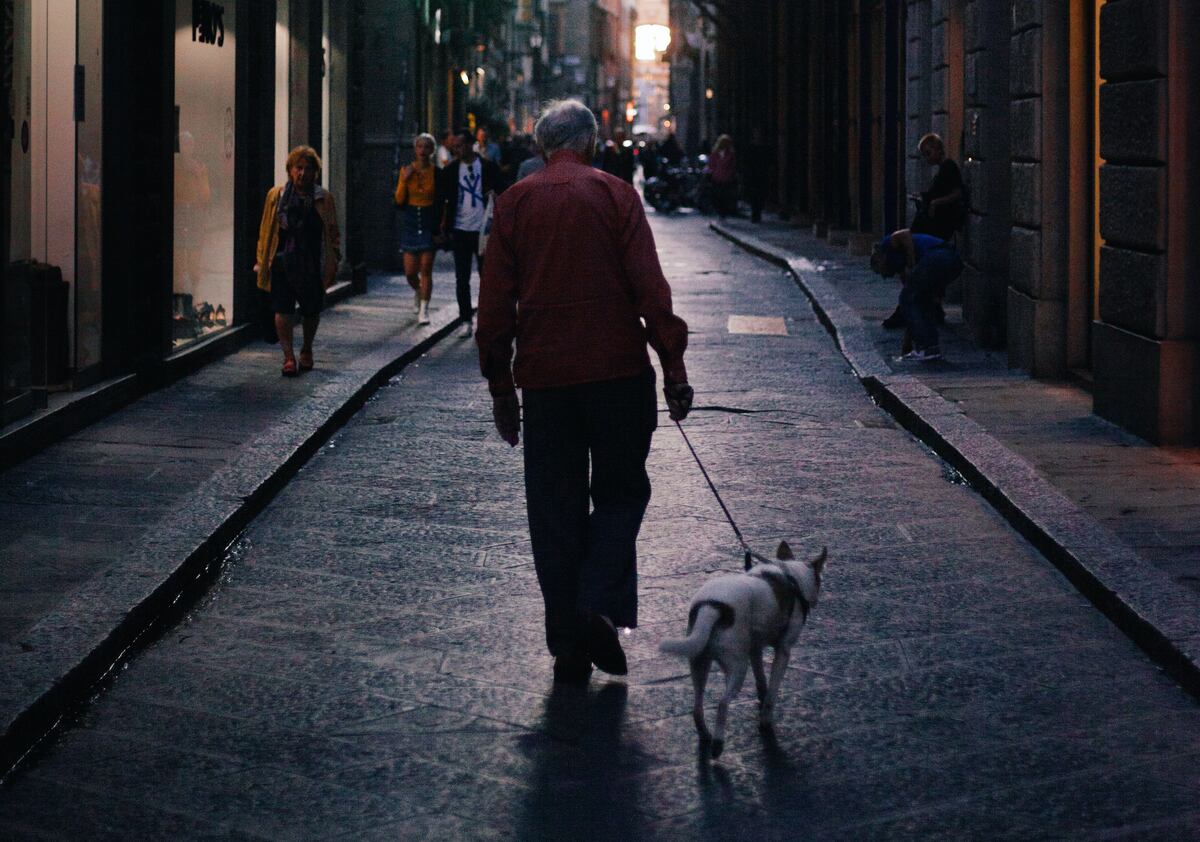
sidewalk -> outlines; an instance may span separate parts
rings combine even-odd
[[[1007,366],[1005,351],[983,351],[975,345],[957,307],[947,307],[947,324],[940,339],[945,361],[922,365],[896,363],[902,332],[884,330],[879,323],[896,307],[897,285],[870,272],[866,257],[854,257],[796,227],[776,221],[757,225],[732,219],[710,227],[740,246],[789,268],[859,378],[878,403],[950,463],[1121,628],[1195,692],[1200,691],[1200,449],[1158,448],[1092,414],[1090,394],[1070,384],[1035,380]]]
[[[149,395],[0,474],[0,718],[0,775],[78,701],[223,553],[237,535],[327,438],[398,370],[457,328],[452,276],[448,256],[436,272],[430,326],[417,327],[411,292],[403,276],[373,276],[368,294],[346,300],[324,313],[315,345],[316,369],[297,379],[281,378],[279,346],[258,341],[174,384]]]

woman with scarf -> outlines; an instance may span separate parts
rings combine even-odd
[[[267,195],[259,233],[255,266],[259,288],[269,292],[277,335],[284,355],[282,376],[293,377],[314,367],[312,345],[316,334],[325,291],[332,283],[340,258],[340,236],[333,196],[316,183],[322,161],[310,146],[298,146],[289,153],[286,163],[287,182],[270,190]],[[294,316],[298,307],[302,318],[303,342],[298,361],[293,349]]]

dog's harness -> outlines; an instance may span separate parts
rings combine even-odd
[[[766,562],[775,569],[757,571],[755,575],[759,576],[770,585],[777,599],[781,593],[791,598],[791,604],[786,607],[785,612],[789,618],[789,625],[792,612],[798,604],[802,614],[802,622],[806,622],[811,609],[811,605],[797,582],[780,567],[772,562]]]

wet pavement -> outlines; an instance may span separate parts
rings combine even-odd
[[[239,539],[218,586],[185,620],[131,662],[76,723],[28,761],[0,790],[0,825],[6,838],[684,839],[1193,838],[1200,836],[1200,709],[952,471],[871,402],[789,275],[715,236],[695,217],[653,220],[665,269],[693,334],[687,359],[699,407],[684,425],[750,544],[766,550],[785,537],[801,556],[829,546],[825,586],[784,681],[775,737],[759,735],[752,690],[733,707],[725,755],[711,764],[697,748],[685,664],[657,654],[658,641],[683,631],[690,595],[708,576],[740,567],[734,537],[679,436],[663,415],[649,461],[654,494],[639,543],[642,626],[624,639],[632,667],[627,680],[595,675],[587,691],[553,689],[524,519],[520,454],[496,438],[472,343],[454,336],[402,372],[308,463]],[[787,333],[730,333],[730,315],[781,319]]]

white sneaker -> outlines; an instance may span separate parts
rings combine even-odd
[[[465,338],[470,338],[473,334],[472,320],[467,320],[464,324],[461,332],[461,336]]]
[[[418,313],[417,320],[419,325],[425,325],[430,323],[427,308],[427,301],[420,301],[418,308]]]
[[[914,349],[907,353],[900,356],[896,361],[903,362],[929,362],[941,359],[942,355],[938,347],[934,346],[926,349]]]

